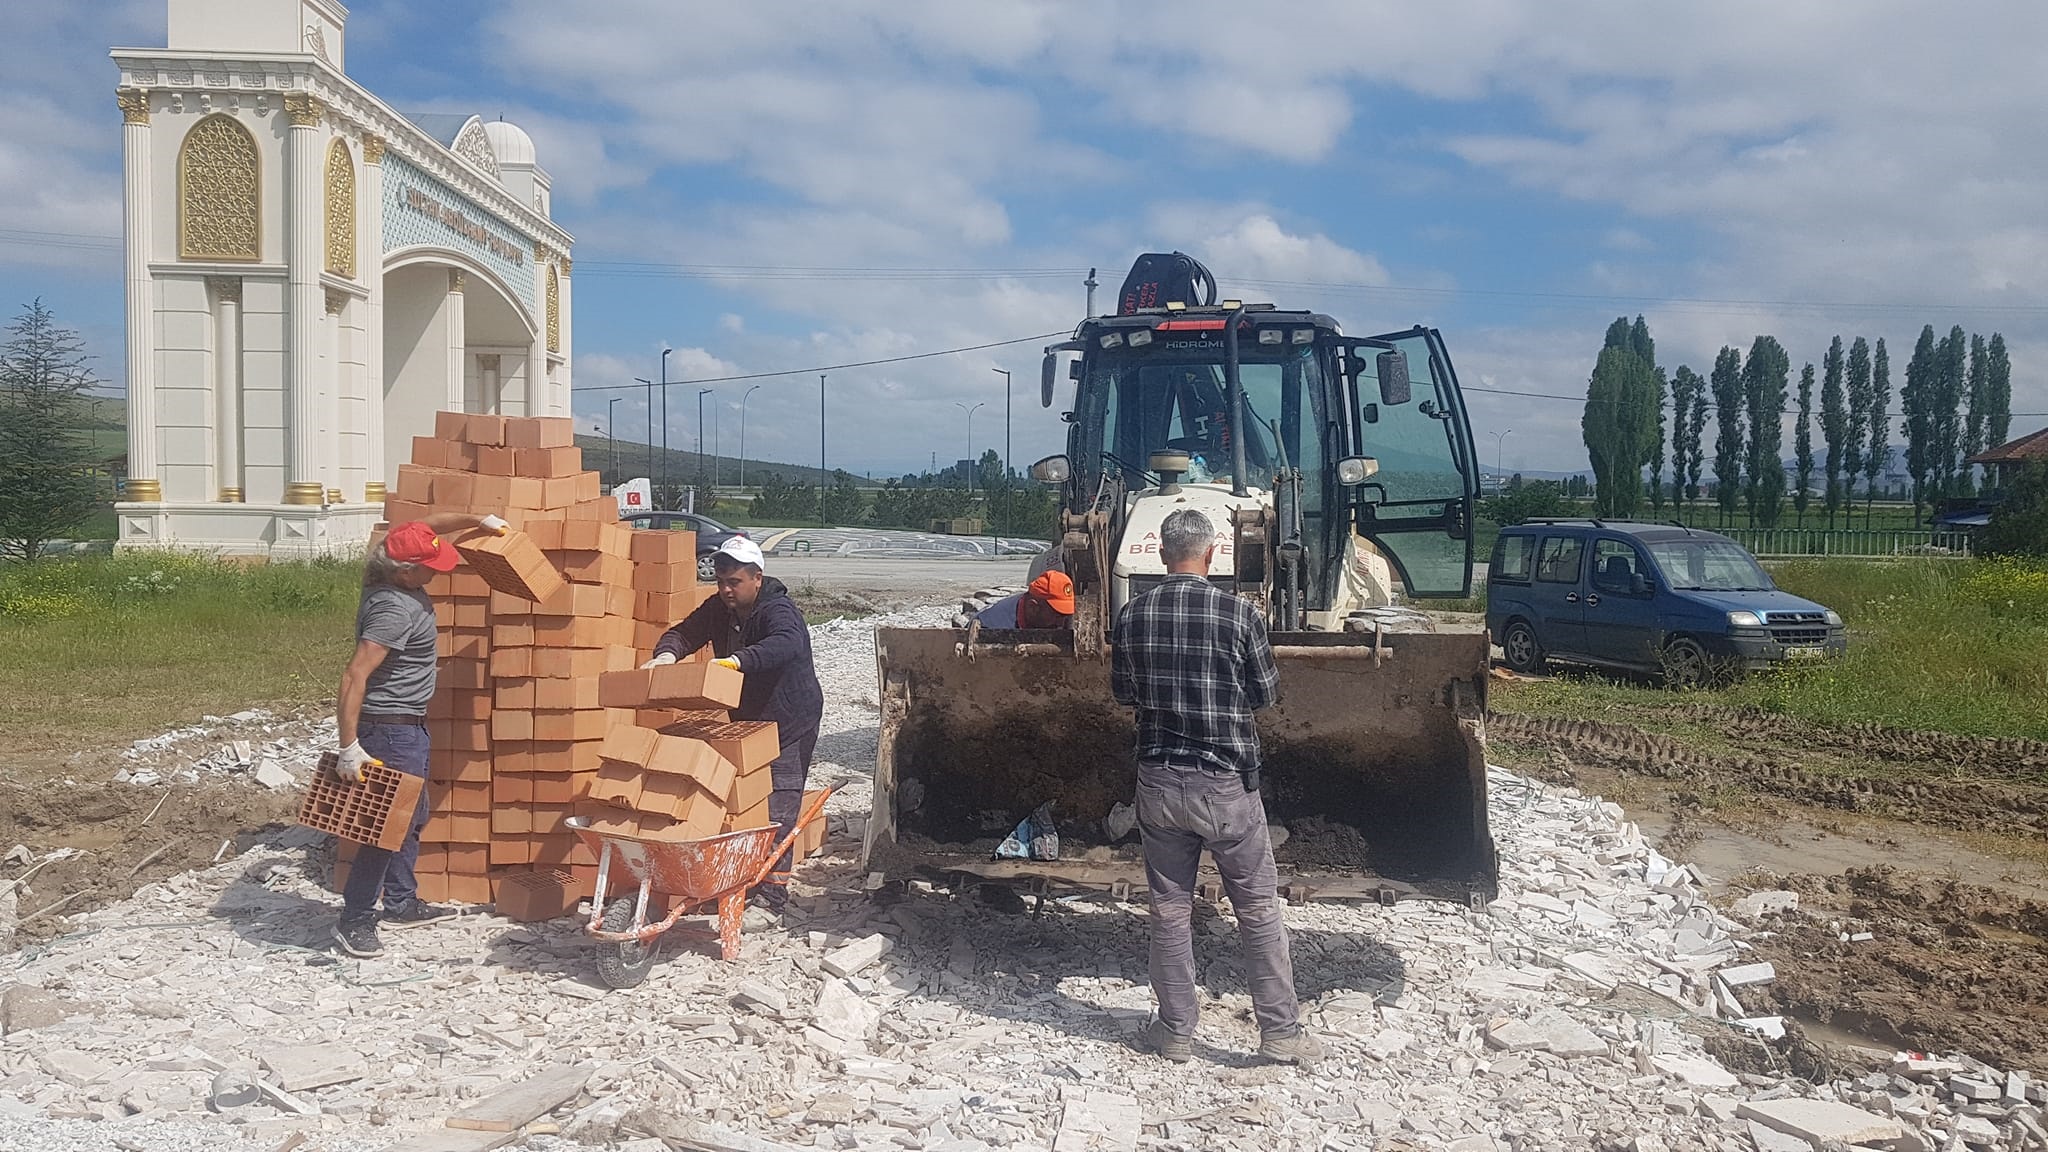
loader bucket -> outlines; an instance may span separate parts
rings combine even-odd
[[[1135,793],[1134,719],[1110,697],[1107,660],[1074,656],[1069,635],[1060,632],[982,631],[970,652],[965,630],[881,629],[877,634],[882,719],[866,867],[887,877],[1115,889],[1143,887],[1144,875],[1136,833],[1111,843],[1103,821]],[[1279,703],[1259,715],[1268,818],[1290,833],[1276,851],[1283,889],[1291,899],[1424,897],[1478,903],[1494,896],[1498,870],[1487,818],[1482,718],[1489,644],[1484,634],[1400,634],[1375,637],[1333,633],[1275,633],[1272,638],[1281,669]],[[995,848],[1019,821],[1051,800],[1063,844],[1057,861],[996,860]]]

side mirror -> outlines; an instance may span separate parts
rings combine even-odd
[[[1035,481],[1048,484],[1063,484],[1071,477],[1071,464],[1069,459],[1064,453],[1043,458],[1030,466],[1029,475]]]
[[[1639,572],[1631,574],[1630,590],[1633,595],[1640,596],[1647,595],[1653,590],[1653,586],[1647,577]]]
[[[1375,457],[1350,457],[1337,461],[1336,474],[1340,485],[1347,487],[1354,487],[1362,484],[1378,473],[1378,463]]]
[[[1055,380],[1058,358],[1057,353],[1047,352],[1043,358],[1041,377],[1041,406],[1049,409],[1053,402]]]
[[[1398,350],[1380,352],[1377,357],[1377,374],[1382,403],[1393,406],[1409,403],[1412,394],[1408,363],[1405,353]]]

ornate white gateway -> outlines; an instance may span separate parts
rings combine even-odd
[[[191,548],[282,556],[316,555],[359,546],[381,515],[381,501],[415,435],[430,435],[436,409],[560,416],[570,414],[570,236],[550,220],[550,184],[528,136],[514,125],[467,116],[399,114],[344,74],[344,8],[331,0],[170,0],[166,49],[114,49],[125,138],[128,483],[118,510],[120,546]]]

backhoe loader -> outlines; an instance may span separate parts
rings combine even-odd
[[[1288,898],[1490,900],[1498,874],[1487,818],[1483,721],[1489,648],[1483,632],[1442,632],[1405,602],[1469,595],[1478,477],[1466,409],[1441,334],[1426,326],[1368,337],[1346,336],[1328,315],[1215,298],[1215,279],[1189,256],[1141,256],[1110,315],[1086,317],[1070,339],[1046,349],[1041,402],[1053,406],[1064,362],[1073,387],[1065,453],[1037,462],[1031,476],[1060,490],[1059,538],[1032,569],[1062,568],[1077,589],[1071,629],[889,628],[877,632],[882,721],[866,858],[871,876],[959,885],[1007,883],[1040,893],[1080,887],[1128,894],[1145,877],[1127,807],[1134,795],[1134,718],[1111,699],[1107,646],[1110,625],[1123,605],[1164,578],[1158,527],[1174,509],[1198,507],[1219,530],[1210,580],[1260,607],[1282,672],[1278,704],[1260,714],[1265,801]],[[1057,859],[998,858],[995,846],[1049,801],[1061,844]]]

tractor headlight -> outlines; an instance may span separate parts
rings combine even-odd
[[[1312,343],[1315,335],[1314,328],[1300,328],[1293,330],[1291,337],[1291,344],[1300,345]]]
[[[1099,346],[1106,349],[1121,347],[1125,341],[1122,333],[1113,332],[1102,335],[1099,339]]]
[[[1278,328],[1267,327],[1258,330],[1258,343],[1262,345],[1281,345],[1285,338],[1284,332]]]
[[[1154,341],[1154,333],[1149,329],[1136,329],[1127,334],[1127,346],[1134,348],[1146,346]]]

